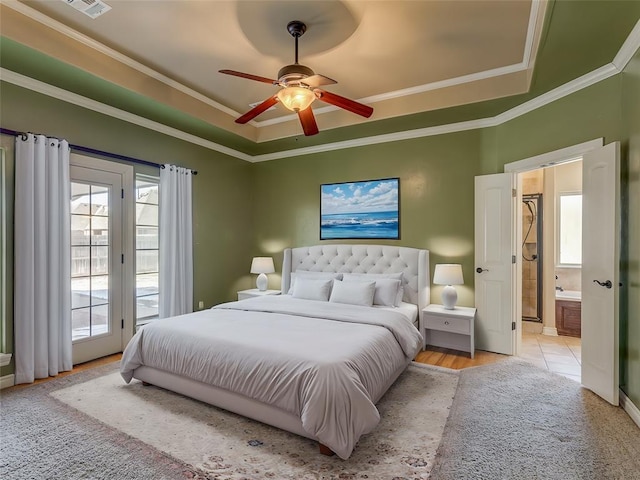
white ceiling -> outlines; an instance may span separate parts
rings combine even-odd
[[[279,105],[259,116],[249,125],[235,125],[234,119],[277,91],[279,87],[216,73],[221,69],[231,69],[276,79],[279,68],[294,61],[294,41],[285,28],[290,19],[307,23],[307,32],[300,39],[300,61],[316,72],[337,80],[338,84],[324,87],[330,91],[374,107],[374,115],[367,120],[318,101],[313,105],[320,131],[333,128],[522,93],[528,91],[546,3],[526,0],[504,1],[469,0],[387,1],[336,0],[314,1],[201,1],[105,0],[113,8],[94,20],[58,0],[25,0],[6,4],[26,16],[69,37],[70,42],[57,57],[69,56],[69,45],[79,43],[107,54],[101,66],[91,65],[80,58],[72,59],[80,67],[225,129],[259,142],[301,134],[297,117]],[[125,65],[140,77],[136,80],[131,73],[125,83],[114,73],[117,65]],[[164,84],[164,93],[156,92],[149,81],[149,77]]]

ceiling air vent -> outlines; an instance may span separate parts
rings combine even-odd
[[[101,0],[60,0],[62,1],[88,16],[95,19],[97,17],[110,10],[112,7],[108,5]]]

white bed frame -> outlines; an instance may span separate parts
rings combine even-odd
[[[403,273],[405,293],[404,301],[418,305],[419,325],[422,326],[422,309],[428,305],[430,296],[429,265],[429,251],[403,247],[372,245],[322,245],[289,249],[284,250],[282,281],[282,292],[286,293],[289,289],[291,273],[300,270],[351,273]],[[141,366],[134,371],[133,377],[143,382],[167,389],[235,413],[311,439],[318,440],[306,432],[299,417],[278,408],[220,388],[151,367]],[[403,365],[394,374],[378,398],[374,399],[375,404],[408,365]],[[329,453],[328,449],[320,444],[320,452]]]

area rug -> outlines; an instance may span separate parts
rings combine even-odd
[[[232,480],[247,479],[428,479],[456,388],[458,377],[453,371],[411,364],[378,404],[382,420],[373,433],[362,437],[351,457],[345,461],[320,455],[314,442],[155,387],[143,387],[139,381],[126,386],[114,368],[92,376],[82,373],[2,395],[2,429],[12,431],[10,442],[19,447],[14,451],[7,450],[3,437],[0,465],[0,478],[199,478]],[[21,404],[30,404],[30,411],[20,416]]]
[[[475,479],[543,479],[548,480],[599,479],[640,480],[640,430],[621,408],[612,406],[574,381],[541,369],[518,359],[510,358],[503,363],[461,370],[458,388],[432,473],[432,480]]]

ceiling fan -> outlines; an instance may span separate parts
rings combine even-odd
[[[319,132],[311,106],[312,102],[317,99],[362,116],[368,118],[373,114],[373,108],[317,87],[325,85],[336,84],[335,80],[315,73],[311,68],[298,63],[298,39],[306,32],[306,26],[303,22],[296,20],[288,23],[287,30],[295,38],[295,63],[284,67],[279,70],[277,80],[232,70],[220,70],[221,73],[275,85],[282,87],[278,92],[234,121],[238,124],[245,124],[273,106],[279,101],[287,108],[297,113],[306,136],[314,135]]]

